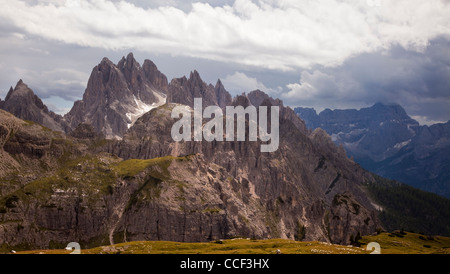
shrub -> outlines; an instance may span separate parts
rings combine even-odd
[[[5,206],[8,208],[14,208],[16,207],[15,203],[19,201],[19,198],[17,196],[13,195],[13,196],[8,197],[5,202]]]

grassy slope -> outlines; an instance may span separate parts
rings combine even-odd
[[[403,234],[399,233],[384,233],[374,236],[364,236],[361,241],[361,247],[345,246],[331,244],[318,242],[303,242],[279,239],[262,240],[242,239],[232,239],[220,241],[203,243],[183,243],[158,241],[144,242],[131,242],[82,250],[82,254],[274,254],[279,250],[284,254],[368,254],[372,251],[365,250],[366,245],[370,242],[376,242],[380,244],[382,254],[450,254],[450,237],[430,237],[419,234],[407,232]],[[19,252],[23,254],[67,254],[72,251],[60,250],[43,250],[39,251]]]

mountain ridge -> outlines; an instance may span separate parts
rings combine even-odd
[[[93,69],[85,92],[82,100],[76,101],[73,107],[64,117],[73,129],[81,123],[91,123],[97,131],[102,133],[108,138],[122,138],[122,136],[135,121],[139,117],[154,107],[164,104],[166,95],[155,87],[153,83],[159,87],[164,87],[164,78],[152,64],[148,62],[142,67],[134,58],[132,52],[119,61],[117,65],[113,63],[106,57]],[[155,76],[148,79],[149,73]]]
[[[422,126],[415,120],[408,116],[405,110],[398,104],[386,105],[378,102],[371,107],[358,110],[353,109],[343,110],[325,110],[318,114],[313,109],[303,108],[296,108],[295,112],[306,121],[308,128],[313,129],[320,127],[332,136],[334,142],[339,145],[343,145],[349,156],[353,158],[365,168],[383,176],[401,181],[416,187],[445,196],[450,198],[450,189],[449,185],[450,179],[450,160],[446,153],[450,150],[450,122],[427,126]],[[425,175],[423,171],[430,172]]]
[[[166,102],[143,113],[132,124],[117,112],[120,106],[111,107],[116,99],[125,105],[124,111],[130,111],[128,103],[132,104],[135,97],[142,93],[157,87],[165,91],[165,79],[150,62],[144,62],[154,76],[151,82],[130,53],[116,65],[105,58],[94,68],[84,96],[72,114],[72,125],[76,125],[69,134],[53,131],[38,124],[21,120],[6,112],[0,111],[0,154],[11,160],[0,168],[0,246],[36,248],[64,245],[71,241],[93,246],[139,240],[209,241],[234,237],[259,238],[282,238],[296,240],[317,240],[335,243],[347,244],[358,235],[370,235],[395,223],[399,207],[382,200],[372,193],[383,193],[378,183],[391,189],[398,187],[397,183],[386,182],[362,168],[347,156],[343,148],[334,144],[331,136],[321,129],[309,130],[292,109],[261,91],[254,91],[231,98],[219,79],[215,86],[205,83],[195,69],[188,77],[175,78],[167,85]],[[280,148],[272,153],[261,153],[260,148],[262,141],[195,142],[191,141],[174,142],[171,136],[171,128],[176,120],[170,116],[174,107],[184,106],[192,112],[193,97],[205,95],[205,103],[218,106],[227,105],[280,106]],[[119,122],[126,126],[120,138],[105,138],[109,132],[98,128],[106,119],[89,120],[85,114],[92,114],[91,118],[102,117],[103,113],[96,113],[97,107],[108,107],[110,117],[115,110]],[[425,201],[434,214],[427,219],[413,218],[404,223],[406,227],[412,224],[432,221],[437,227],[415,226],[449,235],[448,227],[433,220],[446,218],[446,212],[437,211],[432,198]],[[413,200],[399,190],[405,204]],[[125,98],[113,97],[124,90]],[[439,204],[448,205],[448,200],[439,200]],[[80,118],[80,124],[73,121]]]

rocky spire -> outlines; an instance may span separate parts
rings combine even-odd
[[[203,98],[203,108],[210,106],[217,106],[224,107],[232,104],[232,98],[219,79],[215,86],[205,83],[202,79],[198,71],[196,69],[190,73],[189,78],[183,77],[173,79],[169,85],[168,96],[168,102],[178,103],[187,105],[193,107],[194,98]]]
[[[136,120],[146,112],[157,106],[165,103],[166,99],[166,92],[165,88],[159,89],[160,86],[164,86],[163,80],[161,80],[158,86],[153,84],[155,78],[161,79],[166,79],[164,75],[155,69],[151,70],[151,64],[147,62],[148,69],[146,72],[135,59],[133,54],[129,53],[126,57],[122,57],[117,66],[105,57],[93,70],[89,79],[87,88],[83,96],[83,100],[76,102],[71,110],[65,117],[73,129],[81,123],[88,123],[92,125],[97,132],[102,133],[108,138],[112,138],[121,139],[123,135]],[[150,79],[149,79],[153,72],[158,76]]]
[[[35,122],[54,130],[59,131],[64,131],[68,130],[68,125],[61,121],[62,117],[48,110],[47,106],[42,101],[21,79],[17,83],[14,89],[11,87],[4,101],[0,105],[1,108],[13,114],[19,118]]]
[[[168,89],[168,81],[166,76],[158,70],[157,66],[150,60],[146,59],[143,64],[142,68],[144,71],[145,76],[153,86],[155,88],[165,93],[167,93]]]
[[[216,97],[217,98],[217,102],[220,107],[223,108],[229,105],[231,105],[232,99],[231,95],[230,94],[225,88],[220,79],[218,79],[216,84],[214,88]]]

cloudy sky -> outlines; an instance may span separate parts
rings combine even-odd
[[[259,89],[283,100],[286,105],[312,107],[319,111],[325,108],[362,108],[380,102],[401,104],[409,114],[424,124],[449,121],[450,115],[450,0],[302,0],[176,0],[164,1],[126,0],[0,0],[0,98],[4,99],[9,88],[22,78],[54,112],[63,114],[70,109],[74,101],[81,98],[93,67],[105,56],[116,63],[131,51],[141,65],[145,59],[151,59],[169,79],[184,76],[196,68],[205,82],[214,84],[219,77],[232,95]]]

